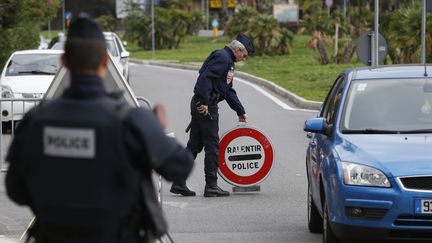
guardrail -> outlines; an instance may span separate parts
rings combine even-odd
[[[0,172],[7,172],[7,166],[5,160],[5,154],[7,150],[14,135],[15,128],[17,124],[22,118],[25,112],[29,110],[32,107],[38,104],[43,98],[0,98],[0,119],[1,123],[0,130]],[[152,108],[151,102],[147,99],[143,97],[136,97],[137,100],[145,105],[150,109]],[[4,128],[9,127],[10,125],[10,129],[5,130]],[[13,119],[16,115],[19,119]],[[9,114],[4,114],[7,112]]]
[[[7,172],[7,167],[5,161],[5,153],[7,150],[14,135],[14,131],[17,123],[21,120],[23,115],[27,111],[32,107],[38,104],[43,98],[0,98],[0,119],[1,123],[0,130],[0,172]],[[8,133],[9,129],[5,130],[4,128],[9,127],[10,125],[10,136]]]

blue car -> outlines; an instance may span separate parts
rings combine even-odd
[[[337,78],[327,96],[317,117],[306,120],[304,128],[309,139],[306,158],[306,164],[308,183],[308,228],[313,233],[323,233],[323,243],[332,243],[351,240],[423,240],[432,242],[432,66],[410,65],[392,65],[373,68],[369,67],[345,70]]]

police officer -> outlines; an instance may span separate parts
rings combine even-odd
[[[142,181],[151,181],[151,170],[155,170],[168,180],[186,180],[193,166],[193,159],[191,154],[174,140],[166,136],[161,125],[166,125],[166,117],[162,106],[157,106],[155,113],[142,108],[131,107],[106,92],[103,79],[106,75],[109,58],[103,33],[99,25],[85,14],[80,14],[70,27],[65,45],[65,52],[61,59],[64,66],[68,68],[71,74],[71,83],[60,98],[42,103],[27,113],[18,127],[7,156],[10,165],[6,178],[7,193],[12,200],[21,205],[28,205],[36,217],[36,225],[31,232],[37,243],[72,243],[142,242],[143,232],[147,235],[163,229],[164,225],[156,225],[148,222],[164,222],[159,218],[151,218],[159,208],[156,199],[148,205],[149,198],[155,198],[154,189],[142,196],[142,192],[150,187],[139,186]],[[143,228],[143,223],[149,224],[148,228]]]
[[[255,50],[251,38],[241,33],[239,33],[236,39],[223,49],[214,51],[209,55],[199,71],[199,76],[196,83],[193,96],[190,105],[192,118],[190,125],[190,137],[186,148],[191,151],[194,157],[204,148],[205,152],[205,159],[204,163],[205,179],[206,184],[204,190],[204,196],[208,197],[229,196],[229,192],[223,190],[217,185],[218,155],[219,138],[218,134],[219,130],[218,121],[219,121],[218,106],[219,102],[226,100],[229,106],[237,113],[240,122],[246,122],[247,116],[244,108],[237,96],[236,91],[233,89],[234,63],[245,60],[247,56],[252,54]],[[190,190],[186,185],[186,181],[175,181],[169,191],[175,194],[180,194],[184,196],[196,196],[195,192]]]

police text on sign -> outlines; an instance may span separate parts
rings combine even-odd
[[[229,132],[222,138],[219,146],[220,150],[219,159],[219,171],[223,178],[233,185],[242,186],[248,186],[256,184],[262,181],[268,174],[271,169],[273,162],[273,150],[269,141],[262,133],[255,129],[250,127],[242,127],[234,129]]]

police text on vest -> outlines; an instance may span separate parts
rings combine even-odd
[[[86,158],[88,159],[95,158],[95,129],[77,128],[53,127],[48,126],[44,128],[43,132],[44,144],[44,154],[50,156],[60,157],[79,158]]]

